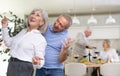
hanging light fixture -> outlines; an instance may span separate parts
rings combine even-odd
[[[80,21],[79,20],[75,15],[72,20],[72,22],[76,24],[80,24]]]
[[[109,8],[108,12],[109,10],[109,14],[107,20],[106,18],[105,24],[111,24],[116,23],[116,22],[115,18],[112,17],[111,12],[111,8]],[[111,0],[109,1],[110,0],[106,1],[110,4],[112,3]]]
[[[92,6],[92,10],[90,18],[88,19],[87,24],[97,24],[98,21],[97,20],[93,15],[93,12],[96,10],[94,5],[93,0],[92,1],[91,6],[92,4],[91,8]]]
[[[74,1],[73,4],[74,13],[74,17],[72,19],[72,23],[75,24],[80,24],[80,22],[76,15],[75,16],[76,11],[75,4],[75,0],[72,1]]]
[[[97,20],[92,14],[91,17],[88,19],[87,24],[97,24]]]
[[[107,24],[111,24],[116,23],[116,20],[112,17],[111,13],[106,20],[105,24],[106,23]]]

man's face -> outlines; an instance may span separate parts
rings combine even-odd
[[[64,30],[68,27],[68,23],[70,23],[62,16],[58,17],[58,18],[55,22],[53,28],[54,33],[55,32],[59,32]]]
[[[90,31],[85,31],[85,36],[87,37],[91,36],[92,32]]]

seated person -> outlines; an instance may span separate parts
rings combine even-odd
[[[111,43],[110,40],[106,39],[103,41],[103,49],[104,50],[100,51],[100,57],[99,58],[104,61],[107,62],[119,62],[119,58],[117,53],[116,50],[111,47]],[[93,68],[92,76],[97,76],[97,72],[96,68]]]
[[[119,62],[119,57],[116,51],[116,50],[111,47],[111,43],[110,40],[106,39],[103,41],[103,49],[104,50],[100,51],[100,59],[104,60],[106,62]]]

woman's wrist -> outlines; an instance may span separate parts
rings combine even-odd
[[[2,26],[2,28],[7,28],[7,26]]]

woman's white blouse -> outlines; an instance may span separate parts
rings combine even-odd
[[[119,57],[115,49],[111,48],[110,49],[109,51],[103,51],[105,50],[100,51],[100,58],[107,62],[108,62],[109,58],[112,62],[119,62],[119,60],[120,62]]]
[[[4,41],[6,45],[6,46],[10,48],[10,54],[11,56],[19,59],[25,61],[32,62],[32,58],[35,56],[39,56],[39,57],[44,59],[42,60],[41,61],[41,66],[40,64],[39,68],[43,66],[44,62],[45,48],[47,44],[45,39],[42,35],[38,30],[32,30],[31,32],[27,32],[27,29],[24,29],[19,33],[15,36],[14,37],[10,37],[8,33],[8,29],[6,28],[2,28],[2,36]]]

